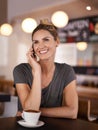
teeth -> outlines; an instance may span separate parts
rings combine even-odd
[[[39,54],[43,54],[47,52],[47,50],[43,50],[39,52],[41,53]]]

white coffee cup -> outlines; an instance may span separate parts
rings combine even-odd
[[[22,118],[28,123],[33,125],[37,125],[37,124],[39,120],[40,114],[41,116],[41,111],[29,110],[24,110],[22,114]]]

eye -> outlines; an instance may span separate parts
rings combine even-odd
[[[31,43],[36,44],[38,43],[38,41],[34,41]]]
[[[44,41],[49,41],[51,39],[47,38],[44,38]]]

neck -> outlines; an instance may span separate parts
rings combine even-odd
[[[47,74],[51,72],[52,71],[54,71],[55,67],[55,66],[54,62],[50,62],[48,61],[46,62],[40,62],[41,67],[42,71],[42,73]]]

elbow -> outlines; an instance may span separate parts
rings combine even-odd
[[[73,107],[71,108],[72,112],[72,119],[77,119],[78,117],[78,103]]]
[[[72,119],[77,119],[77,114],[73,114],[72,117]]]
[[[72,111],[72,117],[70,118],[74,119],[77,119],[78,115],[78,109],[74,108]]]

